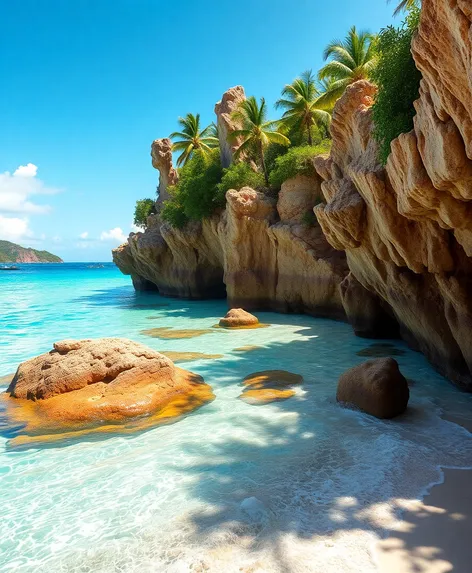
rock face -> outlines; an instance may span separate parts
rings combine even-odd
[[[139,289],[157,288],[161,294],[197,299],[227,296],[229,306],[248,310],[271,309],[283,312],[307,312],[314,315],[345,319],[341,298],[340,284],[348,272],[345,254],[335,251],[327,242],[319,225],[309,227],[297,220],[296,211],[300,214],[315,204],[314,197],[321,181],[317,178],[309,185],[303,180],[300,191],[296,191],[292,182],[289,194],[297,197],[297,207],[292,210],[287,220],[279,221],[277,201],[249,188],[244,188],[239,191],[228,190],[226,210],[222,215],[188,225],[182,230],[174,229],[165,224],[147,229],[145,233],[132,234],[126,244],[113,251],[114,261],[124,273],[132,276],[135,287]],[[280,213],[289,213],[287,196],[282,194]]]
[[[162,207],[162,203],[169,198],[167,191],[168,186],[175,185],[178,180],[178,175],[176,170],[173,166],[172,157],[172,141],[167,138],[162,139],[156,139],[152,144],[151,148],[152,166],[160,172],[158,190],[158,198],[156,202],[156,207],[158,213]]]
[[[392,151],[385,170],[377,162],[377,146],[372,137],[371,106],[375,88],[363,80],[352,85],[336,106],[332,123],[333,148],[330,157],[317,159],[316,168],[324,180],[322,188],[326,203],[317,207],[315,213],[331,246],[345,251],[352,276],[381,302],[381,307],[397,320],[404,338],[415,348],[422,351],[439,370],[462,388],[472,391],[472,300],[468,293],[472,292],[472,241],[471,221],[472,197],[472,13],[469,2],[458,0],[424,0],[420,27],[411,49],[423,77],[413,131],[402,135],[392,143]],[[371,303],[363,319],[373,325],[376,312]],[[355,313],[359,321],[362,313],[358,304]]]
[[[364,80],[351,85],[335,107],[331,129],[333,144],[330,156],[317,158],[314,163],[319,177],[294,179],[284,183],[277,202],[249,188],[228,192],[225,214],[178,232],[163,226],[129,238],[129,244],[114,252],[114,260],[125,273],[131,274],[136,288],[158,288],[162,293],[195,298],[227,293],[230,307],[298,312],[350,320],[357,334],[374,338],[401,336],[414,348],[424,353],[434,366],[461,388],[472,391],[472,159],[472,11],[469,0],[423,0],[420,26],[411,50],[423,77],[413,130],[392,142],[392,152],[385,168],[378,163],[378,147],[372,136],[371,109],[376,88]],[[223,147],[230,124],[230,114],[244,95],[242,88],[232,88],[217,107],[223,154],[229,162],[233,151]],[[304,225],[304,215],[319,202],[320,180],[324,202],[314,208],[319,225]]]
[[[220,327],[229,328],[248,327],[258,325],[260,321],[253,315],[240,308],[235,309],[230,309],[224,318],[220,319],[219,323]]]
[[[226,168],[230,166],[233,160],[233,152],[239,147],[240,141],[229,143],[227,138],[229,134],[240,127],[234,121],[230,115],[236,110],[240,103],[246,99],[244,88],[241,86],[236,86],[226,91],[223,95],[222,100],[215,104],[215,112],[217,119],[218,134],[220,145],[220,150],[222,166]]]
[[[348,370],[339,379],[337,391],[337,400],[348,405],[355,406],[367,413],[381,419],[390,419],[403,413],[407,408],[409,397],[409,390],[406,378],[401,374],[397,362],[392,358],[380,358],[366,362]]]
[[[94,340],[65,340],[54,344],[54,350],[27,361],[20,365],[4,397],[8,420],[13,426],[20,423],[25,426],[17,440],[23,443],[41,440],[48,441],[47,436],[52,434],[51,439],[86,430],[95,432],[112,424],[121,430],[123,424],[135,423],[137,429],[168,421],[189,411],[212,399],[213,395],[201,377],[176,367],[167,357],[141,344],[124,339],[105,338]]]

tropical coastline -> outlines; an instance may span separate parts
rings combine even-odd
[[[63,186],[49,187],[37,178],[38,166],[30,162],[0,175],[0,261],[5,262],[0,278],[0,570],[22,573],[88,572],[243,573],[468,573],[472,556],[468,541],[472,514],[472,335],[470,202],[472,198],[472,11],[465,0],[399,0],[389,8],[402,18],[374,33],[351,25],[340,39],[325,42],[322,67],[303,71],[282,87],[272,109],[267,100],[231,83],[214,107],[214,116],[191,112],[177,118],[177,129],[151,142],[151,164],[160,173],[156,193],[137,200],[128,238],[110,200],[100,216],[116,218],[91,230],[96,204],[74,231],[75,250],[84,262],[69,262],[43,248],[24,248],[9,239],[62,252],[71,246],[61,235],[33,232],[30,218],[54,212],[36,197],[61,196]],[[137,27],[117,9],[109,21],[129,24],[129,34],[147,45],[144,21]],[[86,255],[108,245],[113,262]],[[99,206],[102,196],[76,190],[77,207],[93,194]],[[105,46],[93,55],[98,61],[108,53]],[[103,85],[113,85],[111,72]]]

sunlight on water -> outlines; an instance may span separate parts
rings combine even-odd
[[[125,437],[116,436],[51,448],[14,451],[6,449],[7,437],[0,437],[0,570],[20,572],[205,572],[273,571],[374,572],[371,544],[397,522],[400,507],[424,494],[427,486],[441,480],[440,466],[472,467],[472,441],[465,429],[441,419],[443,410],[470,418],[472,398],[457,391],[430,368],[422,356],[393,340],[394,348],[406,351],[396,357],[404,374],[413,381],[409,412],[398,421],[384,422],[339,407],[335,402],[336,382],[343,370],[366,359],[355,354],[372,343],[355,337],[347,324],[307,317],[257,313],[261,321],[271,326],[260,330],[226,331],[218,328],[192,339],[158,339],[141,333],[152,328],[210,329],[226,311],[225,302],[190,302],[134,293],[129,281],[112,266],[91,270],[85,265],[44,265],[0,276],[0,376],[13,372],[20,361],[51,349],[54,340],[122,335],[160,350],[224,355],[221,359],[187,362],[183,366],[203,376],[216,393],[216,400],[176,424]],[[250,373],[269,369],[280,369],[304,375],[305,382],[288,401],[255,407],[238,399],[243,378]],[[235,351],[250,346],[251,352]]]

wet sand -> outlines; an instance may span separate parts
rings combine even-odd
[[[379,542],[376,549],[376,558],[379,573],[470,573],[472,569],[472,543],[470,538],[472,531],[472,470],[444,469],[444,483],[434,486],[423,502],[414,502],[402,515],[403,522],[398,531],[394,531],[388,539]],[[468,419],[447,416],[448,420],[462,426],[472,433],[472,422]]]

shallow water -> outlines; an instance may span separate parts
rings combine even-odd
[[[122,335],[157,349],[223,355],[222,359],[187,362],[181,366],[202,375],[213,388],[217,399],[178,423],[131,436],[70,443],[60,447],[14,451],[6,448],[7,437],[0,437],[0,570],[20,572],[218,572],[375,572],[372,544],[398,522],[399,508],[423,495],[429,486],[442,480],[440,467],[472,467],[472,437],[466,430],[441,418],[444,412],[471,418],[472,397],[456,390],[429,367],[424,358],[395,340],[390,343],[406,353],[395,356],[403,373],[414,381],[408,413],[396,421],[385,422],[339,407],[335,401],[336,380],[345,369],[366,359],[356,354],[373,343],[356,338],[347,324],[301,316],[258,313],[260,321],[272,325],[266,329],[229,331],[218,329],[192,339],[156,339],[140,333],[149,328],[210,329],[226,311],[225,301],[190,302],[134,293],[129,280],[111,265],[93,270],[84,265],[23,265],[20,272],[0,274],[0,376],[13,372],[20,361],[50,349],[54,340]],[[238,399],[242,379],[253,371],[281,368],[304,375],[305,383],[289,401],[254,407]],[[248,353],[234,351],[244,346],[259,346]]]

